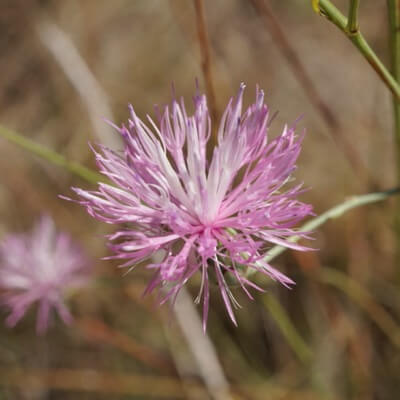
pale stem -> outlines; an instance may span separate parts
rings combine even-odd
[[[97,183],[105,180],[104,176],[93,171],[78,163],[69,160],[63,156],[47,147],[39,144],[36,142],[16,132],[1,126],[0,127],[0,136],[22,148],[30,152],[55,165],[62,167],[70,172],[91,183]]]
[[[400,187],[386,191],[373,193],[362,195],[354,196],[340,204],[333,207],[317,217],[312,219],[304,224],[299,229],[299,231],[304,232],[312,231],[322,225],[329,220],[338,218],[352,209],[360,206],[385,200],[389,197],[400,193]],[[268,263],[288,249],[287,247],[276,245],[269,251],[263,260]],[[300,240],[301,236],[295,235],[288,239],[289,242],[295,243]]]
[[[122,148],[122,141],[119,135],[115,134],[109,125],[104,122],[104,119],[111,121],[114,119],[109,100],[105,90],[103,89],[74,44],[67,34],[60,29],[57,25],[49,20],[44,20],[37,25],[37,30],[39,37],[42,42],[53,56],[81,98],[87,110],[97,140],[101,143],[114,150]]]
[[[204,334],[201,321],[190,295],[185,288],[181,288],[174,309],[177,321],[180,327],[198,367],[200,373],[209,392],[214,400],[234,400],[230,393],[229,384],[226,378],[214,346],[208,335]]]

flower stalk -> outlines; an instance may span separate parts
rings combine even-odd
[[[304,224],[298,229],[301,231],[312,231],[322,225],[329,220],[338,218],[347,212],[354,208],[373,203],[385,200],[391,196],[400,194],[400,187],[396,187],[396,188],[385,191],[366,194],[364,195],[353,196],[341,203],[324,212],[317,217],[310,220]],[[288,248],[277,245],[272,248],[264,259],[264,261],[268,263],[284,252]],[[288,240],[294,243],[298,242],[301,237],[299,236],[291,236]]]
[[[355,34],[357,33],[359,29],[358,18],[358,14],[359,0],[351,0],[350,3],[349,9],[348,20],[347,29],[350,34]]]
[[[391,92],[396,99],[400,100],[400,86],[393,75],[389,71],[377,56],[361,33],[359,29],[352,31],[349,27],[354,27],[357,22],[357,10],[359,1],[352,1],[350,5],[350,10],[349,14],[351,19],[350,21],[334,6],[330,0],[312,0],[312,5],[314,10],[318,10],[320,15],[325,17],[334,24],[348,37],[376,72],[381,79]]]

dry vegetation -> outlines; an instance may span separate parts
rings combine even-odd
[[[256,276],[256,280],[269,290],[252,302],[237,291],[242,307],[237,313],[240,327],[236,328],[229,321],[217,291],[213,292],[208,333],[226,378],[212,369],[219,367],[212,358],[204,371],[196,362],[196,351],[206,352],[210,343],[182,330],[177,315],[154,305],[154,299],[140,297],[148,276],[144,268],[124,277],[111,261],[97,261],[107,253],[102,236],[112,228],[94,221],[77,205],[60,200],[58,194],[70,194],[70,185],[90,186],[78,178],[0,139],[0,233],[26,230],[43,211],[52,215],[59,227],[73,234],[93,257],[99,281],[70,300],[77,324],[67,328],[57,321],[45,337],[35,337],[33,312],[13,330],[0,326],[0,399],[199,399],[214,398],[286,400],[337,399],[394,400],[400,391],[400,291],[399,266],[395,264],[394,200],[358,209],[319,228],[313,245],[321,251],[304,254],[287,253],[274,262],[298,283],[291,292]],[[108,140],[117,147],[112,131],[103,126],[101,118],[108,114],[118,123],[127,119],[127,104],[132,102],[141,117],[152,112],[154,103],[165,104],[171,99],[171,82],[189,105],[197,77],[203,90],[208,87],[203,78],[194,2],[187,0],[2,0],[0,10],[0,123],[89,167],[94,167],[87,141]],[[216,110],[220,113],[228,98],[236,92],[241,81],[247,84],[246,102],[253,99],[257,83],[266,91],[268,104],[279,113],[271,129],[278,134],[285,123],[304,115],[299,126],[308,130],[296,177],[312,189],[303,196],[319,213],[343,200],[346,196],[396,186],[390,93],[367,63],[338,30],[312,11],[309,0],[265,0],[314,86],[314,96],[285,57],[277,33],[258,5],[263,1],[237,0],[204,0]],[[388,62],[385,1],[363,0],[360,15],[363,31],[378,54]],[[346,151],[346,145],[363,166],[361,172]],[[328,110],[328,119],[315,104],[322,100]],[[189,289],[194,295],[199,285],[195,278]],[[74,60],[71,48],[80,53],[81,60]],[[345,9],[348,1],[338,0],[334,3]],[[85,76],[79,62],[89,66]]]

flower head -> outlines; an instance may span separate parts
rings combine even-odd
[[[44,215],[38,222],[31,233],[13,234],[6,237],[0,242],[0,289],[4,292],[2,302],[11,310],[6,322],[10,326],[14,326],[24,315],[33,303],[38,302],[37,331],[42,334],[48,327],[51,308],[54,308],[65,323],[71,322],[72,317],[63,300],[66,291],[76,288],[87,283],[89,276],[89,264],[79,247],[71,241],[70,237],[64,233],[57,233],[52,219]]]
[[[286,239],[296,233],[293,229],[297,222],[311,213],[311,207],[297,200],[301,185],[282,191],[295,168],[295,163],[301,148],[302,136],[297,136],[293,127],[285,127],[281,135],[272,140],[268,139],[269,109],[264,103],[264,93],[257,89],[255,102],[242,114],[242,101],[244,89],[243,83],[236,98],[231,99],[222,117],[217,133],[217,142],[209,161],[207,157],[207,145],[210,140],[212,127],[205,96],[197,94],[194,98],[194,115],[188,115],[183,102],[174,100],[159,116],[157,125],[148,115],[148,124],[140,120],[131,106],[128,124],[116,127],[124,142],[124,151],[119,153],[102,146],[94,151],[98,167],[114,184],[99,183],[98,191],[88,191],[77,188],[73,189],[80,198],[78,202],[85,206],[90,215],[102,221],[113,224],[128,224],[109,237],[111,249],[115,252],[114,258],[127,259],[123,266],[130,267],[159,253],[160,261],[154,261],[147,267],[155,271],[154,277],[147,287],[148,292],[159,286],[166,286],[167,291],[162,301],[175,296],[192,275],[200,270],[202,282],[198,300],[203,297],[203,320],[206,325],[209,302],[209,277],[212,273],[218,285],[230,317],[235,322],[232,306],[236,303],[225,279],[225,274],[230,273],[251,298],[247,285],[262,290],[240,273],[244,267],[254,268],[287,286],[294,282],[265,262],[263,258],[271,245],[277,244],[300,250],[306,249]]]

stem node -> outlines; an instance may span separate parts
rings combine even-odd
[[[400,86],[393,75],[388,70],[369,45],[359,30],[358,25],[358,10],[359,0],[352,0],[350,4],[349,17],[347,18],[334,6],[330,0],[318,0],[316,3],[321,11],[326,15],[327,19],[337,26],[352,42],[376,72],[384,83],[398,100],[400,100]],[[396,0],[387,0],[391,2]],[[351,32],[357,32],[354,34]]]

